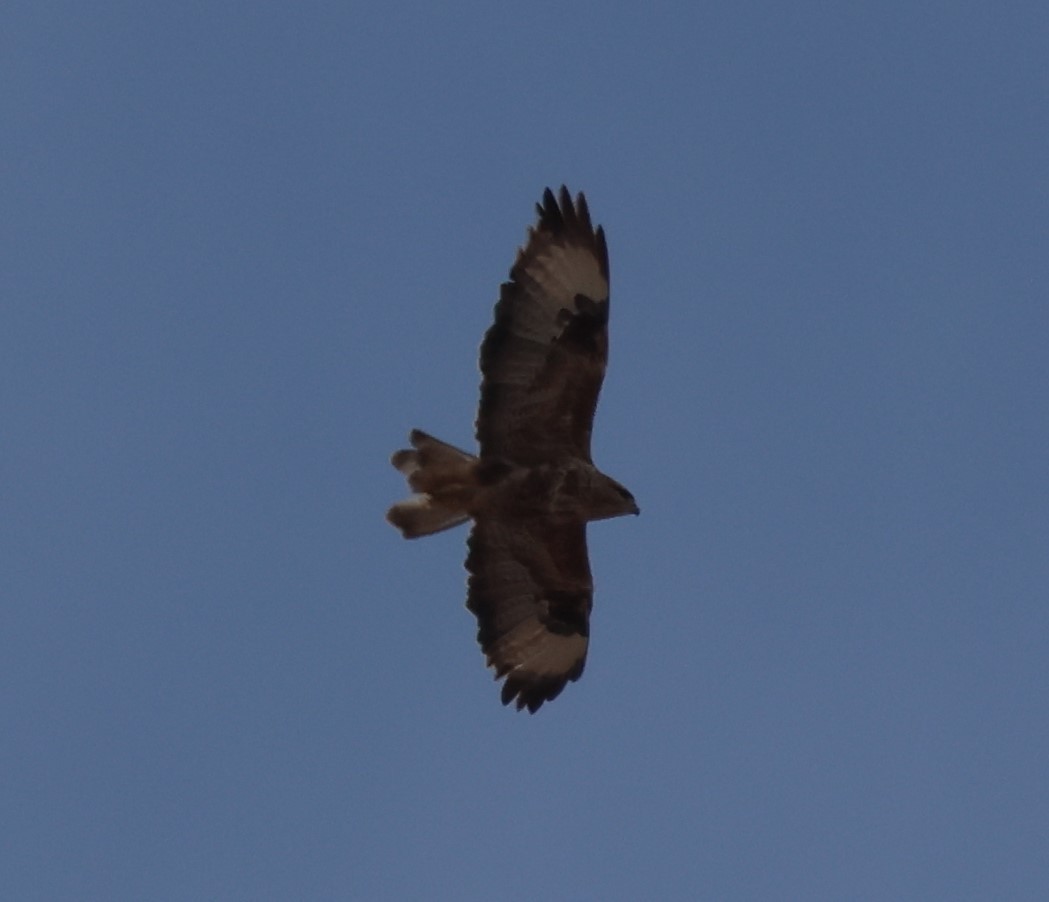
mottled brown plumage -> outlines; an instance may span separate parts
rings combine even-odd
[[[591,429],[608,354],[609,267],[604,231],[593,228],[583,194],[574,201],[563,186],[558,199],[548,188],[537,208],[539,217],[500,292],[493,323],[480,346],[481,394],[476,424],[479,456],[468,454],[415,429],[410,436],[412,448],[396,452],[392,460],[417,495],[390,508],[387,519],[411,539],[474,519],[466,565],[469,576],[467,606],[478,618],[478,640],[497,678],[505,678],[501,700],[533,712],[582,674],[587,652],[593,590],[586,543],[586,522],[639,511],[630,492],[595,468],[590,457]]]

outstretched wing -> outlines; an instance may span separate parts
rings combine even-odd
[[[574,204],[568,190],[562,186],[558,200],[548,188],[537,208],[539,217],[502,288],[494,311],[495,319],[480,347],[482,386],[476,429],[482,456],[499,456],[524,466],[567,456],[589,460],[592,422],[606,366],[608,347],[609,274],[607,248],[602,228],[593,229],[584,195],[579,193]]]
[[[501,694],[504,705],[514,701],[518,710],[526,707],[533,713],[545,702],[557,697],[569,681],[577,680],[583,673],[587,651],[593,590],[583,523],[555,521],[545,518],[516,519],[488,518],[477,521],[469,537],[466,567],[470,573],[467,606],[478,618],[478,640],[497,678],[506,677]]]

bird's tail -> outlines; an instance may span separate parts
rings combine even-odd
[[[396,451],[390,460],[393,466],[406,476],[409,485],[415,495],[392,506],[387,513],[387,520],[402,532],[405,538],[414,538],[439,532],[469,520],[468,505],[476,484],[477,458],[416,429],[409,434],[413,448]]]

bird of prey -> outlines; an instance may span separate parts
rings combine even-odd
[[[640,512],[630,491],[596,468],[591,459],[591,430],[608,353],[609,267],[604,229],[593,227],[583,193],[574,200],[564,186],[557,197],[548,188],[537,208],[538,218],[501,289],[493,319],[480,347],[481,392],[476,424],[479,454],[469,454],[416,429],[410,433],[411,449],[396,451],[391,462],[405,477],[415,495],[390,507],[386,518],[408,538],[422,537],[473,519],[468,545],[468,609],[477,616],[479,643],[497,679],[504,678],[502,701],[533,713],[582,675],[587,654],[593,589],[586,542],[586,524],[591,521]]]

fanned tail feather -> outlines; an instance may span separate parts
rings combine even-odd
[[[392,465],[404,474],[412,491],[418,494],[392,506],[387,513],[387,520],[402,532],[404,538],[415,538],[435,533],[458,525],[470,519],[467,507],[476,483],[477,458],[472,455],[416,429],[410,435],[411,449],[398,450],[391,458]]]

